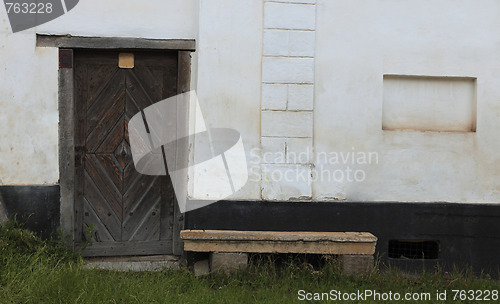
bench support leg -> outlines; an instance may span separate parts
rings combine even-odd
[[[343,272],[349,274],[361,274],[366,273],[372,270],[374,266],[374,259],[372,255],[342,255],[339,257],[341,266]]]
[[[210,255],[210,267],[211,271],[223,271],[227,273],[230,273],[240,268],[246,267],[248,263],[248,253],[223,253],[211,252]]]
[[[197,261],[194,265],[194,273],[196,277],[201,276],[207,275],[210,273],[209,260],[207,259],[199,261]]]

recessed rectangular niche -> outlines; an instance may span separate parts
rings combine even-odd
[[[476,78],[468,77],[451,77],[384,75],[383,82],[383,109],[382,130],[407,130],[449,132],[475,132],[476,128]]]

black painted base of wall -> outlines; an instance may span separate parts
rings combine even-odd
[[[8,216],[12,220],[15,216],[18,222],[24,224],[24,227],[35,232],[43,238],[47,239],[51,237],[57,238],[57,229],[60,225],[60,194],[58,185],[52,186],[0,186],[0,196],[2,200]]]
[[[463,267],[471,267],[478,273],[483,270],[497,276],[500,270],[500,204],[411,203],[312,202],[270,202],[248,201],[222,201],[203,208],[192,211],[185,214],[185,228],[190,229],[266,230],[275,231],[363,231],[370,232],[378,237],[376,252],[383,264],[394,266],[411,271],[429,270],[438,265],[450,271],[454,266]],[[60,201],[59,186],[0,186],[0,193],[10,219],[16,213],[18,221],[24,223],[26,228],[36,232],[44,238],[55,237],[60,223]],[[405,259],[388,257],[388,245],[390,240],[431,240],[439,242],[439,254],[437,259]]]
[[[299,202],[222,201],[186,214],[186,229],[210,229],[292,231],[350,231],[369,232],[378,237],[376,252],[382,264],[394,266],[409,271],[431,270],[438,265],[447,270],[451,270],[455,265],[462,268],[471,266],[478,273],[483,270],[495,276],[499,275],[500,265],[500,205],[439,203],[395,203]],[[439,255],[437,259],[388,258],[388,240],[433,240],[439,242]]]

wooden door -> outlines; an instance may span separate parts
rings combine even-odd
[[[173,254],[175,198],[173,188],[169,176],[151,176],[141,175],[135,170],[130,149],[127,128],[129,120],[143,109],[163,99],[176,95],[178,91],[178,52],[134,52],[134,68],[121,69],[118,65],[119,51],[75,51],[74,59],[75,103],[75,150],[76,158],[75,199],[77,242],[92,243],[82,251],[87,256],[131,255]]]

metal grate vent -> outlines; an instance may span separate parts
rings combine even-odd
[[[389,245],[388,254],[389,258],[406,259],[437,259],[439,252],[439,241],[419,240],[390,240]]]

